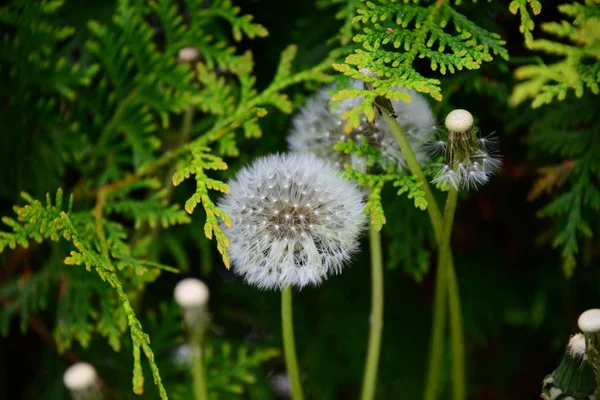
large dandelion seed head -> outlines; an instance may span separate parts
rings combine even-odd
[[[232,217],[232,226],[224,229],[231,242],[229,249],[234,272],[244,277],[247,282],[262,289],[281,289],[291,285],[300,288],[309,285],[317,285],[329,275],[339,273],[344,265],[357,250],[357,240],[365,224],[363,195],[353,183],[342,178],[333,165],[309,153],[292,153],[264,157],[257,160],[251,165],[241,170],[229,184],[230,192],[219,202],[219,207]]]
[[[344,128],[343,113],[358,106],[363,100],[359,97],[342,100],[335,109],[330,111],[329,103],[331,99],[331,93],[337,88],[334,84],[320,90],[308,100],[306,104],[294,118],[288,141],[291,151],[311,152],[329,160],[339,165],[347,163],[360,172],[366,172],[366,160],[353,154],[348,155],[335,151],[334,146],[338,143],[350,139],[358,143],[365,141],[381,154],[380,165],[385,168],[391,164],[401,168],[406,168],[406,163],[394,136],[381,116],[376,116],[374,121],[369,121],[362,115],[359,127],[346,134]],[[429,158],[429,154],[423,147],[424,143],[431,138],[435,129],[435,120],[432,112],[425,98],[416,92],[410,91],[412,102],[392,101],[399,123],[404,130],[411,145],[419,161],[426,162]],[[352,85],[357,88],[361,87],[362,81],[353,81]]]

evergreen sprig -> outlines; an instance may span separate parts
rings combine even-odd
[[[600,112],[596,99],[589,95],[568,102],[551,105],[543,117],[533,123],[531,130],[531,143],[537,148],[563,160],[559,165],[542,168],[540,177],[530,194],[530,201],[535,200],[542,192],[551,193],[555,196],[539,212],[540,217],[552,218],[555,225],[555,237],[553,246],[561,248],[565,276],[571,276],[576,266],[581,238],[590,239],[593,234],[592,227],[597,226],[598,211],[600,211],[600,191],[596,185],[600,176],[600,163],[596,154],[600,149],[600,135],[597,128],[599,121],[598,116]]]
[[[559,6],[559,11],[566,16],[571,17],[572,21],[551,22],[542,24],[542,31],[555,36],[559,40],[538,39],[531,42],[531,48],[559,57],[561,59],[553,64],[526,65],[515,70],[515,77],[523,81],[515,87],[510,100],[514,106],[528,99],[532,99],[532,107],[536,108],[556,100],[560,101],[564,100],[569,92],[573,92],[577,97],[581,97],[587,89],[594,94],[600,93],[600,34],[598,28],[600,21],[600,3],[596,0],[586,0],[585,3],[572,3]]]
[[[149,361],[155,383],[158,387],[162,399],[168,399],[160,378],[158,367],[154,361],[154,355],[149,345],[150,341],[148,336],[144,332],[127,295],[111,258],[103,251],[97,248],[76,228],[76,224],[71,220],[72,196],[67,211],[62,210],[63,198],[62,190],[58,189],[54,203],[48,194],[45,206],[25,193],[22,195],[28,204],[22,207],[14,207],[18,219],[3,218],[3,222],[11,228],[13,232],[0,232],[0,251],[8,246],[14,248],[17,244],[23,247],[28,247],[30,239],[40,243],[46,238],[56,242],[62,238],[71,243],[75,249],[71,251],[69,256],[64,259],[64,263],[68,265],[84,265],[88,272],[93,268],[103,282],[108,284],[116,293],[129,327],[133,344],[134,364],[134,375],[133,379],[134,391],[138,394],[143,393],[143,384],[144,380],[141,364],[141,350],[145,354]],[[79,332],[80,341],[84,346],[90,339],[83,326],[76,324],[74,330],[84,329],[83,333]],[[84,315],[94,311],[91,306],[82,311]],[[111,334],[115,331],[107,326],[106,333]]]
[[[379,0],[375,2],[365,2],[358,10],[353,22],[361,23],[362,31],[353,38],[363,47],[346,57],[344,64],[334,64],[335,69],[352,78],[363,80],[372,90],[364,91],[353,89],[343,89],[332,98],[338,100],[356,97],[364,98],[363,102],[345,116],[348,120],[346,127],[347,132],[357,127],[360,114],[365,114],[370,121],[374,118],[373,104],[376,97],[381,96],[390,99],[409,101],[407,94],[393,89],[398,88],[413,89],[423,93],[427,93],[437,100],[441,100],[440,80],[427,77],[417,70],[415,65],[419,59],[428,59],[431,71],[438,71],[442,74],[454,73],[458,70],[479,68],[483,62],[491,61],[495,54],[507,59],[508,54],[500,37],[481,28],[467,18],[446,2],[435,2],[428,6],[400,2],[392,0]]]
[[[532,32],[535,28],[535,24],[529,12],[528,8],[531,8],[532,15],[539,15],[541,12],[542,6],[540,1],[536,0],[512,0],[509,6],[510,13],[517,15],[517,12],[520,16],[520,23],[519,30],[524,35],[525,43],[528,48],[532,48],[533,37]]]

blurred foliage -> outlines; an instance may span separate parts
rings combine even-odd
[[[218,223],[228,220],[213,203],[230,175],[255,156],[284,150],[290,112],[334,72],[331,67],[375,85],[375,95],[402,96],[402,91],[384,92],[389,85],[413,87],[440,100],[432,106],[439,121],[453,108],[468,108],[475,116],[480,130],[500,136],[505,168],[489,185],[461,200],[453,242],[468,341],[469,392],[472,399],[538,398],[542,379],[558,365],[566,337],[575,331],[577,315],[586,308],[598,307],[600,272],[597,267],[600,198],[598,192],[598,4],[588,0],[558,6],[534,1],[477,2],[319,0],[315,2],[166,0],[89,2],[15,0],[0,7],[0,131],[0,206],[7,230],[1,233],[0,277],[1,323],[5,338],[0,345],[0,398],[65,399],[62,372],[78,358],[94,363],[114,399],[140,398],[130,390],[134,374],[136,391],[141,390],[142,377],[156,374],[171,399],[191,398],[189,373],[174,361],[176,351],[185,341],[178,309],[170,300],[178,271],[205,279],[211,288],[212,327],[209,333],[209,381],[214,399],[275,398],[267,378],[282,371],[278,294],[258,291],[241,283],[224,266],[227,242]],[[433,285],[429,267],[435,257],[433,238],[417,187],[409,176],[382,173],[358,178],[374,188],[370,209],[382,226],[386,271],[385,322],[378,399],[420,398],[428,349]],[[309,399],[356,399],[363,369],[369,315],[368,252],[363,250],[343,274],[295,295],[295,315],[298,356]],[[178,62],[179,50],[194,46],[200,57],[192,62]],[[160,391],[146,385],[142,398],[160,398]],[[375,113],[368,97],[356,113]],[[369,148],[347,141],[348,151],[371,152]],[[357,70],[365,66],[378,75],[370,78]],[[151,363],[140,363],[140,348],[150,356]],[[449,385],[449,365],[445,365],[445,391]],[[61,201],[61,186],[73,202]],[[413,198],[396,195],[400,188]],[[361,90],[341,96],[365,95]]]

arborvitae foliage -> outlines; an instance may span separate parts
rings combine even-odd
[[[539,176],[529,195],[529,201],[535,200],[544,193],[553,195],[553,199],[538,212],[540,217],[549,217],[554,220],[556,232],[553,247],[560,247],[564,263],[564,271],[567,276],[571,276],[576,265],[581,239],[590,240],[598,223],[598,213],[600,209],[600,193],[597,184],[600,174],[600,161],[597,155],[600,150],[599,116],[600,110],[598,99],[590,95],[578,99],[572,97],[565,102],[548,106],[544,116],[531,125],[530,142],[533,148],[549,153],[558,162],[538,169]]]
[[[411,89],[428,94],[436,100],[441,100],[440,80],[433,78],[429,78],[417,69],[416,63],[420,59],[427,59],[431,71],[439,71],[443,75],[448,72],[452,74],[463,69],[478,69],[483,62],[491,61],[494,54],[505,58],[509,57],[503,43],[498,34],[491,33],[473,23],[447,2],[435,2],[429,6],[384,0],[362,3],[353,21],[361,24],[362,32],[353,37],[362,47],[346,58],[344,64],[334,64],[335,69],[350,77],[362,80],[373,86],[373,90],[346,89],[339,92],[334,99],[338,100],[360,96],[364,98],[362,104],[346,115],[348,121],[346,127],[349,130],[358,126],[360,114],[364,113],[370,121],[374,118],[373,104],[377,96],[398,100],[410,101],[410,97],[407,93],[395,90],[393,87]]]
[[[596,0],[586,0],[584,4],[580,3],[563,4],[557,9],[572,21],[548,22],[541,25],[544,32],[554,36],[559,40],[537,39],[530,43],[530,49],[542,51],[557,56],[560,60],[551,64],[529,65],[518,68],[515,72],[516,78],[525,81],[516,86],[511,97],[511,103],[518,104],[529,98],[533,98],[532,107],[538,107],[544,104],[549,104],[555,100],[561,101],[565,99],[568,93],[572,91],[577,97],[581,97],[587,89],[594,94],[600,94],[600,31],[598,27],[600,23],[600,2]]]
[[[296,46],[286,48],[272,82],[261,91],[255,88],[252,53],[239,51],[231,44],[230,35],[235,41],[268,35],[266,29],[228,1],[167,1],[134,2],[119,0],[110,21],[90,21],[79,30],[57,22],[62,1],[17,1],[0,9],[0,22],[5,32],[0,49],[0,74],[4,85],[0,117],[4,151],[19,152],[19,162],[31,163],[31,168],[15,164],[15,170],[28,172],[25,176],[12,176],[10,171],[4,171],[3,190],[9,195],[23,188],[35,194],[62,186],[72,193],[68,208],[62,208],[62,190],[43,204],[24,192],[25,206],[15,207],[17,219],[2,219],[11,232],[0,232],[0,250],[47,240],[53,241],[50,260],[5,285],[0,295],[7,306],[1,312],[4,332],[15,313],[20,316],[23,330],[32,316],[56,296],[60,299],[54,326],[54,337],[61,352],[76,342],[86,348],[96,332],[105,337],[114,350],[120,350],[122,333],[129,327],[133,344],[134,368],[133,391],[143,393],[141,351],[147,356],[162,399],[167,398],[149,341],[135,313],[141,292],[164,271],[174,269],[151,260],[149,250],[159,225],[163,227],[189,223],[195,206],[201,203],[206,214],[205,233],[209,239],[214,237],[225,266],[229,266],[228,241],[219,226],[219,219],[229,224],[229,218],[212,202],[213,191],[227,192],[227,185],[211,176],[214,170],[228,169],[223,157],[237,156],[240,132],[247,139],[262,135],[257,121],[272,106],[289,114],[292,103],[282,91],[289,86],[308,81],[325,81],[329,78],[321,72],[328,62],[298,73],[291,72]],[[196,189],[183,208],[171,201],[172,188],[193,175]],[[197,50],[200,58],[191,63],[177,59],[180,49],[191,46]],[[80,265],[97,273],[96,280],[81,273]],[[68,267],[60,266],[61,258]]]
[[[550,217],[555,221],[556,231],[552,246],[561,248],[565,275],[570,277],[576,265],[581,238],[591,239],[597,219],[597,213],[600,209],[600,193],[596,187],[600,171],[597,155],[599,148],[597,95],[600,91],[600,54],[599,49],[600,3],[593,1],[560,5],[557,10],[571,18],[572,22],[563,21],[543,23],[542,30],[557,37],[560,41],[537,39],[532,42],[530,47],[560,57],[554,64],[528,65],[515,69],[515,77],[524,81],[515,86],[510,101],[515,105],[532,98],[531,107],[536,108],[551,104],[540,109],[544,112],[531,121],[530,143],[534,152],[550,154],[555,163],[539,168],[539,175],[529,195],[529,201],[535,200],[545,192],[555,197],[539,211],[539,217]]]
[[[509,9],[512,14],[519,14],[520,18],[520,24],[519,28],[525,39],[525,43],[527,47],[531,48],[533,37],[532,32],[535,28],[535,24],[529,12],[529,8],[533,14],[536,15],[540,14],[542,6],[540,1],[536,0],[513,0],[510,4]]]

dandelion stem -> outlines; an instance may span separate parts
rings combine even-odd
[[[203,347],[200,339],[197,337],[193,339],[192,346],[192,376],[194,395],[194,400],[208,400],[204,363],[203,351]]]
[[[452,354],[452,365],[451,370],[453,386],[453,400],[461,400],[465,398],[465,379],[464,342],[460,301],[458,284],[455,271],[453,265],[451,249],[450,245],[453,221],[457,203],[458,193],[455,188],[450,188],[447,199],[444,215],[443,234],[438,261],[438,271],[441,270],[445,278],[441,280],[447,288],[442,288],[441,290],[448,293],[449,305],[450,335]],[[436,309],[434,312],[434,320],[436,313],[443,314],[443,310],[437,310],[438,302],[436,298]],[[443,341],[443,322],[441,336]]]
[[[453,396],[454,400],[463,400],[465,395],[464,346],[464,340],[462,330],[462,322],[459,293],[450,245],[451,228],[457,201],[457,190],[451,190],[446,208],[444,219],[425,175],[412,150],[404,132],[395,118],[386,111],[386,107],[380,107],[382,114],[400,147],[411,172],[415,175],[423,190],[428,204],[427,209],[439,249],[438,269],[437,273],[433,325],[432,344],[426,384],[425,400],[435,400],[438,394],[446,318],[446,292],[449,298],[449,304],[451,323],[452,362]],[[446,229],[445,219],[449,225]]]
[[[361,400],[370,400],[374,398],[376,387],[378,367],[380,355],[382,330],[383,326],[383,303],[384,295],[381,233],[371,224],[370,226],[369,235],[371,258],[371,302],[370,329],[367,356],[363,381]]]
[[[427,209],[438,243],[441,239],[443,222],[441,212],[433,195],[431,188],[419,163],[408,141],[404,132],[396,119],[389,115],[385,111],[382,113],[400,148],[410,170],[416,177],[417,181],[421,184],[428,205]]]
[[[296,354],[293,323],[292,300],[292,287],[287,287],[282,290],[281,295],[282,302],[281,305],[282,329],[284,350],[287,372],[291,382],[292,392],[292,400],[303,400],[304,398],[302,390]]]

